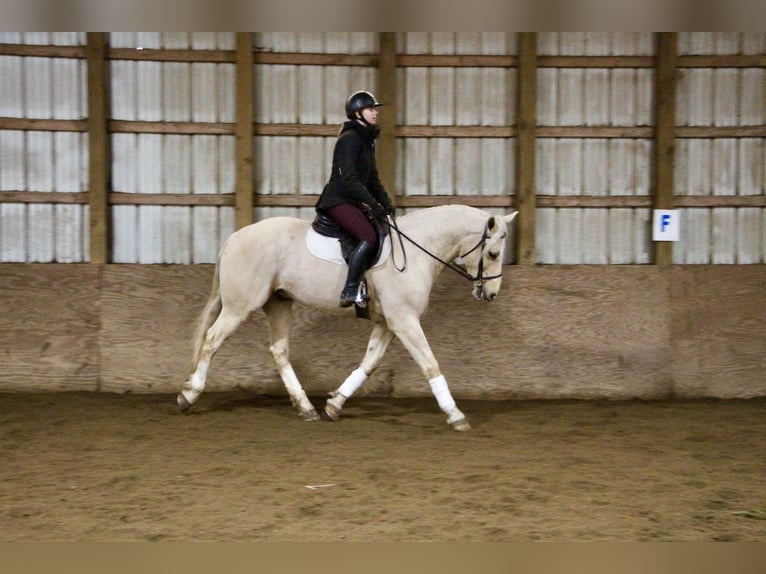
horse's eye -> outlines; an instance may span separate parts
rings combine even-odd
[[[498,258],[499,254],[498,252],[494,252],[490,251],[488,254],[490,258],[490,259],[494,260]]]

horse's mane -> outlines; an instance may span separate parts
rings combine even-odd
[[[448,204],[446,205],[442,205],[414,210],[409,212],[405,217],[429,217],[446,215],[453,216],[459,215],[463,216],[472,215],[489,215],[481,209],[466,205],[460,204]]]
[[[442,220],[446,220],[447,222],[456,223],[467,218],[476,218],[489,217],[488,213],[478,208],[460,204],[450,204],[415,210],[409,212],[400,218],[405,227],[411,227],[419,228],[422,226],[430,227],[440,224]]]

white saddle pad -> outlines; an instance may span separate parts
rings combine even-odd
[[[339,239],[325,236],[318,233],[310,226],[306,238],[306,244],[310,253],[317,258],[339,264],[347,265],[343,257]],[[385,239],[381,253],[379,258],[373,266],[376,267],[383,264],[389,258],[391,251],[390,235]]]

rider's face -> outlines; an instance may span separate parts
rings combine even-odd
[[[377,121],[378,113],[378,109],[375,107],[368,107],[361,110],[361,115],[369,124],[376,125]]]

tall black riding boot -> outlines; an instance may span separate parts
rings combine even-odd
[[[348,273],[345,285],[340,296],[340,307],[350,307],[355,302],[360,279],[367,268],[369,260],[372,256],[373,247],[365,241],[361,241],[350,254],[348,264]]]

